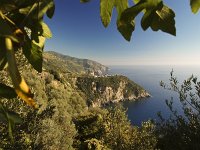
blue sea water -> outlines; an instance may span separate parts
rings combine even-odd
[[[164,89],[160,86],[160,82],[161,80],[165,82],[165,83],[169,83],[170,73],[173,69],[175,75],[180,83],[182,83],[185,79],[189,78],[192,74],[197,77],[199,77],[199,82],[200,80],[200,66],[110,66],[109,74],[119,74],[127,76],[127,77],[145,88],[151,95],[151,97],[136,101],[129,101],[123,102],[123,106],[128,109],[127,114],[129,119],[133,125],[141,125],[142,121],[146,121],[150,119],[158,120],[157,112],[161,111],[162,115],[166,118],[169,117],[170,112],[165,102],[166,99],[171,99],[172,96],[173,98],[174,104],[173,104],[176,109],[181,113],[182,113],[181,105],[178,98],[178,94],[174,92]]]

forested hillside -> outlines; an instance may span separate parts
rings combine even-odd
[[[7,130],[7,125],[3,123],[0,127],[1,136],[0,137],[0,148],[5,149],[53,149],[80,149],[88,147],[89,150],[90,145],[103,147],[112,149],[117,146],[115,143],[109,141],[111,131],[115,131],[116,136],[121,136],[118,130],[122,130],[125,137],[130,138],[135,138],[129,133],[141,134],[138,128],[133,128],[128,120],[124,110],[120,107],[107,110],[103,108],[92,108],[89,102],[97,100],[90,97],[95,95],[102,101],[111,101],[117,98],[112,96],[120,92],[118,90],[124,91],[120,98],[129,98],[132,92],[135,98],[139,96],[141,91],[144,89],[127,78],[122,76],[112,76],[108,77],[98,76],[87,72],[88,66],[85,68],[81,60],[58,54],[50,53],[44,53],[44,61],[43,72],[39,73],[32,68],[27,62],[25,58],[21,56],[21,52],[17,54],[17,58],[24,58],[22,59],[17,59],[20,71],[32,89],[39,106],[38,110],[34,110],[17,99],[8,100],[3,98],[1,101],[8,109],[18,112],[23,119],[22,123],[16,126],[13,131],[13,144],[10,140]],[[107,87],[113,88],[111,97],[107,97],[104,93],[100,91],[96,93],[90,89],[92,88],[92,83],[99,84],[95,87],[105,92]],[[108,68],[92,61],[89,61],[91,66],[91,71],[96,72],[104,71]],[[144,126],[144,131],[154,138],[150,139],[150,147],[155,144],[155,139],[152,132],[153,126]],[[1,83],[10,84],[10,79],[6,78],[7,74],[6,70],[2,70],[0,79]],[[119,142],[124,142],[125,146],[131,146],[130,141],[121,141],[122,139],[115,139],[120,140]],[[68,62],[74,63],[73,68],[67,68]],[[122,122],[118,123],[118,114],[114,114],[118,112],[121,116]],[[107,129],[107,124],[113,124],[112,129]],[[82,72],[75,67],[82,68]],[[91,123],[95,125],[95,127],[91,127]],[[117,143],[123,147],[123,144]],[[130,133],[126,131],[130,129]],[[96,132],[100,132],[97,136]]]
[[[142,123],[141,127],[131,125],[125,113],[126,111],[120,106],[106,108],[92,108],[90,104],[104,95],[107,99],[114,98],[112,93],[121,93],[119,97],[126,98],[125,95],[129,97],[130,90],[123,90],[128,84],[128,88],[133,90],[134,97],[141,97],[135,85],[128,80],[126,84],[122,84],[124,77],[118,76],[108,78],[102,77],[106,68],[92,61],[63,56],[51,52],[44,57],[44,65],[42,69],[43,55],[43,50],[46,39],[51,38],[53,34],[46,23],[46,18],[53,18],[55,10],[55,4],[54,0],[0,0],[0,97],[0,149],[11,150],[38,149],[47,150],[65,149],[116,150],[142,150],[163,149],[169,150],[173,149],[200,150],[200,83],[196,77],[192,76],[180,83],[171,71],[169,85],[162,82],[159,84],[166,89],[177,93],[180,104],[180,108],[183,113],[179,114],[173,104],[174,103],[173,96],[170,100],[166,100],[166,104],[171,112],[169,119],[163,118],[160,112],[158,115],[161,121],[154,124],[149,121]],[[173,55],[175,59],[184,53],[186,58],[190,58],[190,53],[196,54],[188,60],[194,61],[197,54],[195,51],[191,51],[195,46],[197,30],[192,23],[191,16],[187,15],[187,11],[186,7],[177,7],[182,12],[175,12],[162,0],[133,0],[133,3],[129,4],[130,0],[99,0],[100,16],[104,27],[108,27],[112,19],[116,20],[117,29],[127,41],[131,41],[131,37],[139,22],[135,20],[140,20],[141,28],[145,31],[150,28],[154,31],[162,31],[175,36],[176,34],[175,20],[179,15],[183,18],[187,18],[186,23],[182,22],[183,27],[179,31],[189,31],[180,42],[177,50],[182,46],[184,47],[174,56],[176,47],[172,48],[169,59]],[[55,29],[59,29],[60,23],[65,24],[64,21],[70,22],[74,20],[86,21],[88,29],[83,28],[82,22],[76,24],[78,26],[71,30],[76,43],[79,35],[83,35],[80,41],[84,43],[82,39],[89,35],[102,45],[108,43],[112,45],[118,45],[121,50],[127,50],[121,47],[117,40],[111,35],[112,42],[99,40],[89,26],[96,27],[90,20],[83,17],[79,18],[76,16],[79,9],[71,9],[69,14],[76,14],[67,20],[65,14],[66,6],[71,7],[71,3],[63,5],[63,9],[59,8],[64,19],[60,21],[60,16]],[[193,13],[198,13],[200,6],[200,0],[189,0],[190,6]],[[168,51],[169,49],[164,45],[171,45],[156,40],[156,46],[161,45],[157,54],[161,51]],[[77,27],[86,31],[86,34],[79,34],[75,35],[74,32],[78,31]],[[137,41],[138,44],[147,46],[148,40],[141,38],[142,42]],[[152,37],[155,35],[151,35],[149,40],[151,45],[153,45]],[[89,0],[79,0],[84,3],[91,1]],[[93,40],[86,40],[90,44],[94,41]],[[189,49],[187,45],[182,45],[182,43],[189,44]],[[59,41],[61,36],[55,38]],[[66,30],[61,29],[61,30],[64,34]],[[93,34],[88,34],[90,29]],[[159,58],[161,62],[165,59]],[[72,37],[69,33],[67,37]],[[191,50],[186,53],[186,49]],[[68,61],[63,59],[68,57]],[[167,50],[163,49],[163,45]],[[106,90],[108,94],[104,94]]]
[[[96,75],[90,72],[76,72],[75,66],[81,66],[75,61],[69,60],[74,63],[73,71],[65,67],[68,61],[66,56],[64,59],[61,54],[57,55],[45,53],[45,60],[42,73],[39,73],[28,64],[26,58],[22,57],[20,52],[16,52],[17,64],[21,73],[29,85],[34,94],[34,98],[39,106],[38,109],[31,108],[22,101],[17,98],[9,99],[1,98],[1,105],[2,109],[9,113],[10,120],[15,119],[15,124],[10,128],[7,121],[3,120],[4,116],[0,115],[1,119],[0,126],[0,148],[4,150],[17,150],[26,149],[35,150],[39,149],[44,150],[52,150],[59,149],[64,150],[68,149],[109,150],[123,150],[121,149],[133,150],[137,149],[140,150],[147,149],[152,150],[156,148],[165,149],[180,149],[183,143],[187,149],[193,147],[195,150],[199,148],[198,138],[199,136],[199,114],[191,113],[193,109],[188,109],[188,105],[184,102],[187,100],[187,92],[192,90],[192,82],[194,82],[196,90],[200,88],[196,78],[192,77],[185,81],[180,90],[177,84],[176,80],[171,72],[171,85],[174,85],[174,89],[179,90],[185,113],[185,116],[178,115],[176,111],[172,107],[172,101],[165,101],[172,112],[173,116],[168,120],[163,119],[159,113],[161,121],[156,123],[151,121],[143,122],[140,127],[131,125],[127,117],[126,112],[122,106],[118,105],[118,102],[122,100],[136,100],[150,95],[147,91],[126,77],[119,75],[109,76],[111,75]],[[11,85],[11,81],[6,70],[0,71],[0,84]],[[195,108],[199,108],[199,103],[195,103],[198,99],[193,97],[195,96],[190,94],[191,102],[195,104]],[[10,110],[16,112],[20,115],[21,119],[14,114]],[[174,140],[170,139],[173,136],[178,137]],[[161,83],[162,86],[166,87],[165,83]],[[116,103],[115,105],[108,105],[112,103]],[[106,67],[98,65],[105,69]],[[184,119],[188,118],[189,122]],[[185,91],[185,93],[180,92]]]
[[[99,75],[103,75],[107,73],[108,69],[109,68],[97,62],[91,60],[85,59],[80,59],[73,57],[65,55],[63,55],[53,51],[48,51],[43,54],[44,59],[44,63],[43,65],[45,69],[51,69],[49,70],[55,69],[59,71],[60,72],[66,73],[68,72],[75,73]]]

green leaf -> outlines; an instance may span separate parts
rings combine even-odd
[[[129,21],[131,22],[119,21],[118,24],[118,30],[127,41],[130,41],[131,40],[132,32],[134,31],[135,27],[135,25],[134,20]]]
[[[1,112],[1,109],[0,112],[0,122],[7,123],[7,119],[5,115]]]
[[[55,10],[55,2],[53,1],[52,5],[49,6],[49,8],[46,13],[49,18],[52,18],[54,14]]]
[[[139,3],[129,8],[122,12],[120,19],[118,22],[118,29],[119,31],[122,35],[127,41],[130,41],[132,34],[133,30],[134,32],[135,26],[134,20],[135,18],[145,7],[146,6],[145,3],[141,2],[139,2]]]
[[[4,123],[7,123],[8,127],[8,129],[9,137],[10,137],[12,142],[14,141],[13,138],[13,136],[12,131],[16,123],[17,124],[21,124],[23,121],[21,117],[19,116],[20,115],[12,111],[8,111],[6,107],[3,106],[1,102],[0,103],[0,121]]]
[[[20,116],[16,113],[11,111],[8,111],[6,112],[8,124],[8,129],[9,137],[10,137],[12,142],[14,142],[13,134],[13,130],[15,126],[15,124],[21,124],[22,122],[22,120]]]
[[[8,111],[7,113],[8,119],[9,120],[13,122],[15,124],[21,124],[23,121],[21,117],[19,116],[20,115],[12,111]]]
[[[23,121],[21,117],[19,116],[20,115],[12,111],[7,111],[6,113],[8,124],[8,129],[9,137],[10,137],[12,142],[14,142],[13,136],[13,132],[12,132],[15,126],[15,124],[21,124]]]
[[[53,11],[54,7],[54,1],[52,0],[43,0],[41,1],[37,1],[31,5],[26,6],[26,7],[19,9],[19,12],[22,14],[26,15],[23,21],[22,22],[24,26],[29,25],[35,22],[38,22],[43,19],[44,15],[49,11],[48,13],[48,17],[52,17],[53,15],[54,9]]]
[[[200,0],[190,0],[190,5],[193,13],[197,13],[200,7]]]
[[[115,0],[108,0],[110,1],[106,0],[100,0],[100,14],[102,22],[105,28],[106,27],[110,24],[108,23],[110,23],[113,9],[114,8]]]
[[[134,0],[135,5],[125,10],[124,11],[121,15],[120,19],[118,22],[118,29],[123,36],[126,40],[130,41],[133,30],[134,32],[135,27],[134,20],[137,15],[141,12],[144,12],[144,16],[142,17],[141,24],[141,25],[144,31],[145,30],[150,27],[155,31],[161,30],[164,32],[166,32],[173,35],[176,35],[175,22],[174,18],[175,16],[174,12],[169,8],[166,6],[164,6],[162,1],[160,0]]]
[[[176,34],[175,22],[174,17],[175,19],[175,13],[168,7],[164,5],[161,9],[155,10],[157,11],[153,14],[155,14],[152,19],[151,27],[153,31],[157,31],[160,30],[164,32],[168,33],[175,36]]]
[[[12,129],[13,125],[11,121],[9,119],[8,121],[8,130],[9,136],[11,139],[12,143],[14,143],[14,137],[13,139]]]
[[[134,0],[132,1],[136,4],[140,2],[142,0]]]
[[[157,31],[160,30],[167,33],[174,35],[176,35],[175,22],[174,18],[175,16],[174,12],[168,7],[162,4],[164,3],[160,0],[148,0],[144,2],[140,2],[137,4],[142,3],[143,3],[145,7],[144,7],[145,9],[144,14],[141,21],[141,25],[143,29],[144,30],[149,29],[147,28],[151,27],[153,31]]]
[[[0,59],[0,71],[7,67],[7,60],[5,55],[3,54],[2,56],[0,51],[0,56],[1,54]]]
[[[19,42],[16,36],[13,35],[12,29],[3,17],[3,14],[0,13],[0,28],[1,26],[0,33],[0,37],[8,37],[15,42],[19,43],[17,42]]]
[[[4,123],[7,123],[7,118],[6,111],[4,107],[0,101],[0,121]]]
[[[130,41],[131,34],[135,27],[135,25],[134,21],[127,22],[121,21],[120,22],[121,15],[124,10],[128,8],[128,1],[126,0],[123,1],[119,0],[115,0],[115,6],[117,10],[118,15],[117,20],[117,24],[118,30],[125,38],[126,39],[129,41]]]
[[[17,8],[14,3],[10,1],[6,1],[2,2],[2,0],[1,0],[0,5],[0,11],[5,14],[14,10]]]
[[[123,11],[128,8],[128,0],[122,0],[124,1],[120,0],[115,0],[115,6],[117,10],[118,15],[117,19],[118,17],[118,21],[119,20]]]
[[[3,44],[0,44],[0,70],[3,70],[7,65],[7,61],[5,49]],[[0,38],[0,43],[2,43],[3,38]]]
[[[34,45],[38,46],[41,50],[42,52],[43,50],[46,38],[42,36],[38,36],[38,40],[40,41],[37,42],[33,40],[32,41],[32,45]]]
[[[42,29],[42,36],[44,36],[46,38],[51,38],[52,36],[52,35],[51,31],[46,23],[42,22],[40,22]]]
[[[155,18],[157,14],[156,13],[157,10],[163,7],[163,3],[161,2],[159,3],[158,3],[156,7],[148,9],[147,8],[143,16],[141,21],[141,25],[143,29],[144,30],[145,30],[149,27],[151,26],[154,16]]]
[[[147,11],[146,11],[142,18],[141,23],[141,27],[142,25],[143,30],[145,30],[150,27],[150,26],[152,22],[152,18],[154,17],[154,12],[153,14],[154,10],[149,10]]]
[[[39,10],[37,15],[36,18],[37,16],[38,20],[41,20],[43,18],[44,14],[46,14],[49,9],[53,9],[51,8],[54,7],[54,1],[52,0],[44,0],[40,2],[38,6]]]
[[[133,21],[127,22],[129,23],[122,21],[120,21],[120,18],[123,11],[128,8],[128,0],[122,0],[124,1],[118,0],[108,0],[110,1],[105,0],[101,0],[100,3],[100,13],[102,22],[105,28],[106,27],[109,25],[109,24],[111,20],[113,8],[116,7],[117,13],[118,13],[117,22],[118,29],[122,34],[123,35],[125,36],[123,37],[129,38],[125,35],[128,35],[130,32],[130,30],[134,30],[134,23]]]
[[[26,57],[31,65],[33,66],[33,68],[39,72],[42,72],[42,61],[43,61],[42,57],[43,59],[42,54],[43,53],[44,39],[43,41],[41,40],[45,38],[40,37],[40,39],[39,37],[40,41],[39,43],[32,41],[27,38],[27,40],[24,45],[23,48],[23,52]]]
[[[0,109],[0,113],[1,121],[5,123],[6,122],[7,124],[10,120],[11,124],[20,124],[23,122],[23,121],[21,117],[17,113],[13,111],[8,111],[1,103],[0,105],[1,105]],[[15,125],[11,125],[13,126]]]
[[[28,7],[21,8],[19,9],[19,13],[26,15],[27,15],[32,12],[29,12],[32,10],[30,9],[34,6],[26,6]],[[35,6],[36,8],[36,3]]]
[[[17,96],[17,95],[14,89],[4,84],[0,83],[0,97],[8,98],[9,99],[18,97]]]

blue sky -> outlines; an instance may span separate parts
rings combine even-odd
[[[174,2],[174,0],[164,0],[164,2],[176,12],[176,20],[177,36],[175,37],[160,31],[158,32],[154,32],[150,29],[144,32],[141,28],[140,23],[140,15],[136,20],[136,28],[132,36],[132,40],[128,43],[117,30],[116,25],[116,13],[115,11],[111,22],[108,28],[103,27],[99,14],[99,0],[93,0],[89,3],[85,4],[80,3],[79,0],[56,0],[56,10],[53,19],[45,19],[51,29],[53,34],[53,38],[48,40],[45,47],[45,50],[52,50],[64,54],[80,58],[86,58],[94,60],[106,65],[195,65],[200,65],[200,13],[193,15],[189,6],[189,0],[185,0],[180,2]]]

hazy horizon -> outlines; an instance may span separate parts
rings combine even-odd
[[[72,57],[78,58],[81,59],[87,59],[95,61],[102,64],[102,65],[111,66],[200,66],[200,62],[198,63],[184,63],[186,64],[182,63],[166,63],[168,64],[160,63],[146,63],[146,64],[142,62],[140,63],[138,60],[136,63],[132,64],[131,65],[129,60],[129,64],[117,63],[112,63],[114,64],[110,63],[102,62],[96,60],[92,58],[89,58],[78,56],[79,55],[75,56],[67,54],[65,54],[61,52],[54,50],[45,50],[45,52],[51,51],[58,52],[58,53]]]
[[[199,43],[200,35],[200,13],[193,15],[188,1],[177,3],[170,0],[163,1],[176,12],[175,21],[176,19],[177,36],[175,37],[160,31],[154,33],[150,28],[146,31],[142,31],[140,24],[141,15],[136,18],[136,28],[132,36],[132,40],[128,43],[117,30],[115,21],[116,19],[116,12],[114,11],[113,18],[109,27],[105,29],[102,24],[99,14],[99,1],[92,1],[86,4],[83,4],[78,1],[68,0],[70,1],[56,1],[56,8],[55,15],[52,20],[45,19],[47,23],[50,27],[53,33],[53,38],[47,41],[45,49],[49,50],[53,49],[57,52],[75,57],[91,59],[106,65],[200,65],[200,47]],[[131,1],[129,5],[132,5]]]

